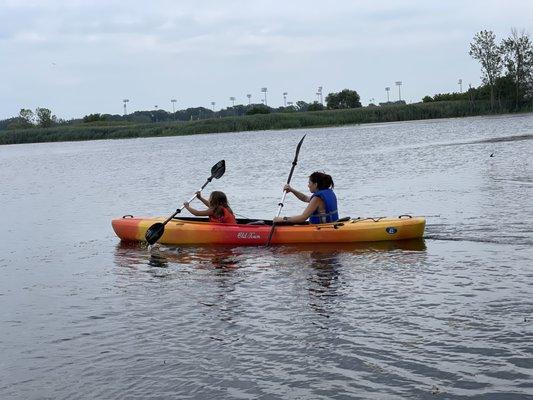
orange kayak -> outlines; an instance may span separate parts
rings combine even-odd
[[[422,238],[425,227],[425,218],[403,215],[397,218],[389,217],[343,219],[334,223],[314,224],[277,225],[271,240],[271,244],[324,243],[344,243],[390,241],[398,240]],[[206,218],[186,217],[173,219],[166,224],[163,236],[159,239],[159,243],[174,245],[207,245],[211,244],[224,245],[249,246],[266,245],[273,221],[264,221],[239,219],[237,224],[224,224],[208,222]],[[148,218],[128,216],[111,220],[113,228],[119,238],[124,241],[145,241],[145,234],[149,227],[157,222],[163,222],[166,218],[162,217]]]

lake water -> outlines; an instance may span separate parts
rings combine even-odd
[[[0,399],[168,399],[173,398],[282,399],[518,399],[533,398],[533,167],[533,114],[393,123],[304,130],[252,132],[161,138],[0,146],[1,251],[0,256]],[[150,250],[143,246],[119,243],[110,226],[111,218],[126,214],[169,216],[203,184],[214,162],[226,159],[226,174],[205,189],[226,191],[235,212],[243,218],[273,218],[297,145],[303,134],[307,134],[292,181],[294,187],[305,190],[309,173],[321,169],[333,175],[341,216],[362,217],[410,214],[428,217],[424,241],[385,244],[256,248],[184,248],[163,246]],[[284,213],[297,214],[305,205],[288,195]]]

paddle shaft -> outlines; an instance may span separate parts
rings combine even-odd
[[[165,225],[171,220],[185,208],[185,207],[183,204],[181,207],[176,210],[174,214],[173,214],[163,222],[163,225]],[[207,185],[207,184],[211,182],[212,178],[213,177],[209,177],[202,187],[201,187],[199,191],[202,191]],[[188,203],[192,202],[196,197],[197,199],[196,193],[188,202]]]
[[[304,139],[306,135],[304,135],[298,144],[296,150],[295,155],[289,175],[286,184],[290,184],[294,170],[297,164],[299,152]],[[281,201],[280,201],[276,217],[280,217],[279,216],[283,207],[287,192],[286,190],[283,190],[283,193]],[[276,224],[273,222],[269,235],[267,242],[267,246],[269,246],[275,229]]]
[[[147,242],[151,245],[158,241],[164,233],[164,229],[166,224],[179,213],[183,210],[184,206],[180,207],[182,208],[177,209],[175,213],[173,214],[162,223],[155,223],[146,231],[145,238]],[[211,182],[213,178],[218,179],[224,174],[225,170],[225,161],[221,160],[211,168],[211,175],[206,181],[199,191],[201,192],[209,182]],[[194,200],[198,196],[194,195],[189,201],[190,202]]]

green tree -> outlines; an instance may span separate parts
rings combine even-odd
[[[523,30],[519,33],[514,27],[511,31],[511,36],[502,42],[501,49],[503,56],[503,60],[509,75],[513,78],[515,89],[514,98],[515,96],[515,108],[518,109],[522,99],[527,96],[525,88],[533,82],[533,45],[527,33]]]
[[[304,112],[308,110],[309,104],[304,101],[300,101],[302,100],[296,102],[297,111],[298,110],[300,112]]]
[[[33,126],[33,122],[35,117],[33,112],[29,109],[21,109],[19,113],[19,117],[20,125],[23,128],[28,128]]]
[[[270,113],[270,109],[268,106],[261,104],[254,104],[246,113],[246,115],[263,114],[268,114]]]
[[[340,109],[357,108],[362,107],[360,101],[360,97],[356,91],[347,89],[345,89],[338,93],[330,93],[326,98],[327,108],[332,109]]]
[[[494,87],[496,79],[500,76],[502,68],[502,61],[501,50],[495,41],[496,38],[494,32],[484,30],[479,32],[475,35],[473,40],[470,44],[470,48],[469,55],[481,63],[482,71],[482,81],[490,86],[491,91],[490,95],[491,103],[491,107],[494,108]]]
[[[37,108],[35,114],[36,114],[37,124],[41,127],[49,127],[53,125],[56,121],[57,120],[55,116],[52,116],[52,114],[50,110],[46,108]]]
[[[282,113],[293,113],[297,111],[297,109],[294,105],[290,105],[285,107],[282,106],[278,107],[276,111]]]
[[[98,113],[94,113],[96,114],[90,114],[83,117],[83,122],[86,123],[101,121],[106,121],[106,116]]]
[[[319,111],[324,110],[325,107],[320,103],[315,101],[315,102],[309,105],[307,109],[307,111]]]

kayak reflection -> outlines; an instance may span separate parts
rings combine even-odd
[[[139,242],[121,242],[116,246],[115,259],[116,265],[120,267],[132,267],[144,265],[148,265],[149,267],[166,268],[170,265],[193,265],[200,268],[214,268],[221,269],[236,268],[238,265],[237,259],[240,255],[239,249],[227,247],[182,247],[158,245],[149,246],[145,243]]]
[[[383,251],[383,252],[396,250],[415,251],[426,251],[426,245],[424,239],[420,238],[421,239],[416,239],[393,241],[371,242],[340,243],[336,244],[327,243],[321,244],[309,244],[287,245],[280,246],[277,248],[279,253],[292,254],[299,252],[311,252],[317,254],[329,254],[341,252],[342,253],[362,253],[376,251]]]
[[[427,249],[423,239],[410,240],[361,243],[335,244],[313,244],[283,245],[270,248],[262,247],[193,246],[175,246],[159,245],[149,246],[141,242],[120,242],[117,246],[115,256],[115,262],[117,266],[130,268],[143,265],[158,268],[167,268],[173,265],[179,266],[184,265],[202,268],[229,269],[255,265],[270,267],[285,264],[290,257],[297,256],[306,265],[310,265],[315,271],[321,271],[319,279],[323,279],[325,287],[333,277],[328,277],[331,267],[339,263],[337,255],[354,255],[370,253],[395,251],[422,252]]]

